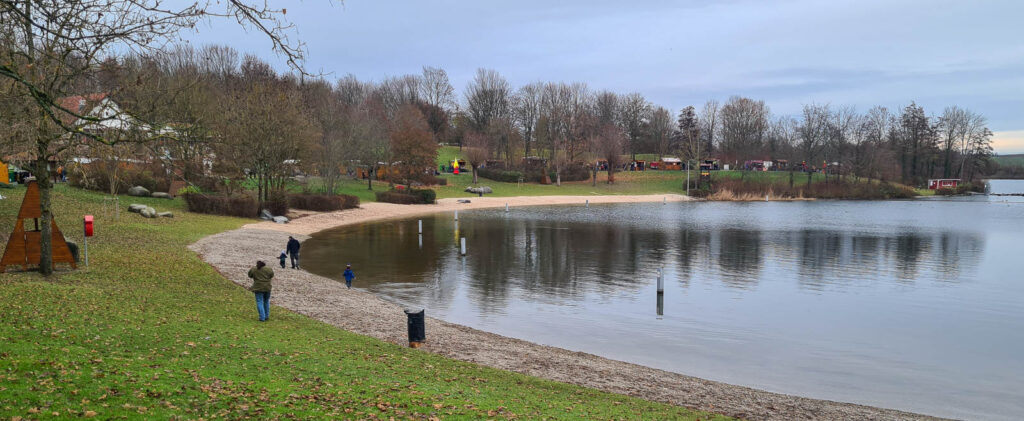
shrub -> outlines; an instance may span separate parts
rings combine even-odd
[[[240,195],[230,196],[208,195],[196,193],[188,193],[182,195],[190,212],[251,218],[257,216],[258,212],[258,207],[255,198],[250,195]]]
[[[434,175],[425,175],[421,181],[425,185],[432,185],[447,186],[447,179],[442,177],[432,176]]]
[[[288,206],[291,208],[307,210],[324,212],[355,208],[359,206],[359,201],[358,197],[349,195],[332,195],[332,196],[320,194],[288,194]]]
[[[944,188],[939,188],[935,190],[935,195],[940,196],[951,196],[957,194],[957,190],[955,190],[952,188],[942,187]]]
[[[591,176],[591,172],[586,166],[581,163],[575,163],[567,166],[561,170],[561,181],[583,181],[590,180]],[[552,180],[556,180],[556,173],[550,170],[549,175]]]
[[[478,176],[496,181],[505,182],[516,183],[523,177],[523,173],[516,171],[504,170],[489,168],[478,168]]]
[[[166,192],[170,187],[170,180],[158,174],[164,174],[163,168],[158,164],[124,164],[120,170],[116,192],[124,195],[130,187],[141,186],[153,192],[161,191]],[[86,164],[70,165],[68,172],[68,181],[73,186],[85,189],[106,192],[110,192],[110,184],[109,171],[106,165],[100,162]]]
[[[262,205],[262,209],[265,209],[273,215],[285,215],[288,213],[289,203],[287,194],[283,192],[271,191],[267,200]]]
[[[433,204],[436,200],[436,192],[429,189],[421,189],[419,190],[410,190],[407,192],[392,190],[380,192],[375,192],[376,200],[382,202],[401,204]]]

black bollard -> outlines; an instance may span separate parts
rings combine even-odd
[[[408,319],[408,326],[409,346],[412,348],[419,348],[425,340],[425,308],[418,311],[410,309],[404,309]]]

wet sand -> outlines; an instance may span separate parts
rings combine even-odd
[[[786,395],[712,381],[498,335],[427,317],[426,323],[427,341],[422,350],[452,358],[547,379],[753,420],[835,419],[864,420],[939,419],[900,411]],[[382,203],[368,203],[357,209],[306,216],[285,224],[262,222],[204,238],[189,247],[227,278],[244,288],[250,285],[246,273],[256,256],[276,257],[289,234],[303,241],[314,232],[339,226],[439,212],[512,206],[599,203],[686,201],[688,197],[675,195],[648,196],[553,196],[498,198],[469,198],[471,204],[456,203],[455,199],[441,199],[437,205],[398,205]],[[284,270],[275,278],[273,304],[353,332],[406,346],[406,318],[401,308],[372,294],[356,289],[346,289],[342,283],[300,270]]]

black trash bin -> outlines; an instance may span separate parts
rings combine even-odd
[[[409,346],[413,348],[419,348],[425,340],[425,309],[421,309],[417,311],[412,309],[404,309],[408,319],[408,326]]]

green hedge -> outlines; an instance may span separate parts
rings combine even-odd
[[[290,208],[307,210],[325,212],[355,208],[359,207],[360,201],[358,197],[350,195],[332,195],[330,196],[322,194],[288,194],[288,204]]]
[[[481,168],[478,171],[478,176],[495,181],[503,182],[516,183],[523,177],[523,173],[518,171]],[[525,177],[523,181],[526,181]]]
[[[427,189],[414,190],[403,191],[393,190],[379,192],[375,192],[375,197],[378,202],[383,202],[401,204],[434,204],[436,201],[436,191]]]

